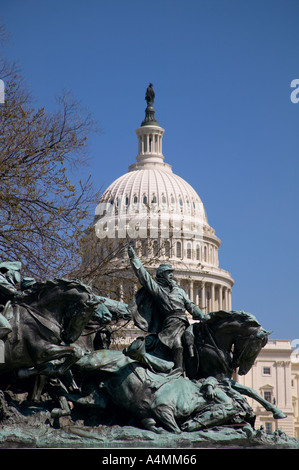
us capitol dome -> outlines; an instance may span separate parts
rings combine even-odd
[[[139,288],[132,272],[124,267],[128,263],[127,248],[128,243],[132,244],[146,268],[154,275],[157,267],[162,263],[168,263],[173,266],[175,279],[186,292],[190,299],[198,305],[205,313],[222,309],[231,310],[231,296],[233,281],[229,272],[219,267],[218,252],[221,242],[215,234],[215,230],[209,226],[207,215],[200,197],[191,185],[173,172],[171,165],[164,161],[162,150],[162,140],[165,131],[157,122],[153,105],[155,96],[151,83],[146,92],[147,105],[144,120],[136,131],[138,143],[138,151],[135,162],[130,165],[127,173],[116,179],[104,192],[97,208],[95,229],[100,245],[99,251],[100,256],[105,256],[109,250],[115,254],[114,261],[117,266],[113,276],[117,278],[117,293],[113,295],[120,300],[131,291],[127,284],[129,275],[135,284],[134,291]]]

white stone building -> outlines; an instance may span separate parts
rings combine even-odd
[[[221,243],[213,228],[209,226],[207,216],[202,202],[196,191],[183,179],[174,173],[170,165],[164,161],[162,150],[162,142],[164,130],[156,121],[151,103],[146,110],[146,116],[140,127],[136,130],[138,147],[136,162],[129,166],[129,171],[114,181],[103,194],[98,209],[99,218],[96,227],[97,237],[105,239],[111,250],[128,237],[133,243],[146,267],[153,271],[160,263],[167,262],[172,264],[176,280],[185,290],[191,299],[205,312],[221,309],[231,309],[231,296],[233,281],[229,272],[219,267],[218,252]],[[126,290],[125,280],[119,280],[119,293],[121,297]],[[122,256],[125,260],[127,256],[125,252],[120,255],[120,268]]]
[[[273,418],[272,413],[268,412],[257,402],[250,398],[246,398],[256,415],[256,428],[263,426],[266,432],[273,432],[278,428],[291,437],[298,437],[298,388],[299,382],[298,378],[299,366],[296,374],[293,369],[291,360],[292,348],[289,340],[269,339],[267,345],[263,348],[250,371],[244,376],[237,376],[237,381],[247,386],[252,388],[268,401],[272,403],[287,415],[286,418],[277,420]],[[297,420],[295,415],[297,412]]]
[[[292,403],[294,414],[294,437],[299,438],[299,339],[295,340],[296,344],[294,345],[292,350],[290,359],[291,365],[291,387]]]

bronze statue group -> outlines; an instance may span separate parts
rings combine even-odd
[[[21,262],[5,262],[0,265],[0,339],[3,343],[5,360],[0,365],[0,385],[11,373],[22,383],[31,378],[35,381],[33,398],[37,403],[48,381],[57,381],[59,409],[53,405],[52,416],[72,415],[74,408],[85,405],[106,411],[112,405],[134,419],[137,426],[156,432],[190,432],[222,426],[241,426],[249,432],[254,428],[255,416],[245,397],[250,396],[256,400],[277,419],[284,418],[284,414],[251,389],[233,381],[233,373],[245,374],[249,371],[261,349],[267,342],[269,332],[265,331],[253,315],[242,311],[221,311],[205,314],[188,297],[185,292],[174,280],[172,265],[162,263],[157,269],[155,279],[149,274],[132,248],[128,247],[128,254],[132,268],[141,286],[129,305],[94,294],[91,288],[76,280],[56,279],[37,282],[31,278],[20,279]],[[119,318],[132,320],[143,334],[122,351],[110,350],[108,345],[99,339],[111,321]],[[191,323],[186,312],[192,316]]]

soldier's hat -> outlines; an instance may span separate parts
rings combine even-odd
[[[157,276],[158,276],[162,274],[164,272],[169,271],[173,271],[173,267],[169,264],[162,264],[157,268],[156,275]]]

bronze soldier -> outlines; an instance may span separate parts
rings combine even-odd
[[[171,349],[174,363],[176,368],[182,368],[183,364],[183,347],[181,338],[189,323],[186,313],[186,309],[192,315],[193,319],[202,321],[206,319],[205,315],[187,296],[185,292],[173,279],[173,269],[171,265],[167,264],[161,264],[158,268],[156,274],[156,282],[146,270],[137,256],[133,248],[129,247],[128,252],[131,265],[139,281],[143,288],[136,296],[136,304],[140,321],[138,326],[142,329],[151,333],[157,333],[160,341]],[[141,300],[142,295],[145,291],[148,294],[153,302],[152,303]]]

